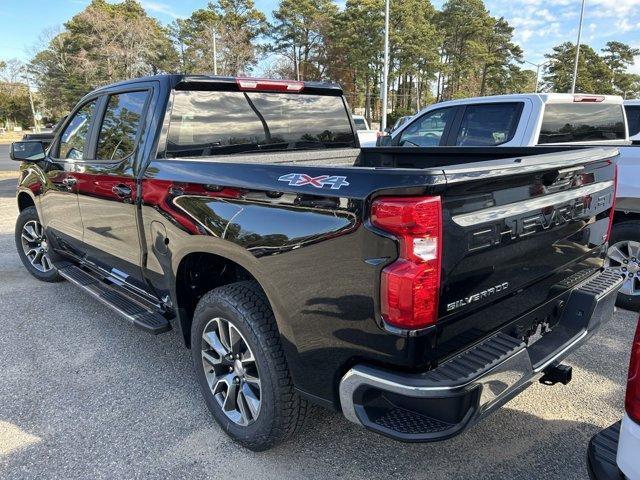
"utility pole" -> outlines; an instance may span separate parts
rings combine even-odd
[[[381,97],[382,103],[382,115],[380,127],[381,131],[385,131],[387,124],[387,106],[389,62],[389,24],[390,0],[385,0],[385,16],[384,39],[384,63],[383,68],[382,91]]]
[[[578,32],[576,47],[576,52],[574,64],[574,69],[572,82],[571,93],[574,94],[576,85],[577,78],[579,57],[581,36],[583,21],[585,4],[585,0],[582,0],[581,9]]]
[[[546,61],[539,63],[535,63],[525,60],[524,61],[524,62],[534,66],[536,66],[536,72],[535,89],[534,93],[538,93],[539,88],[539,84],[540,70],[542,66],[547,64],[550,61]]]
[[[213,60],[214,72],[213,70],[214,75],[218,75],[217,68],[217,58],[216,37],[216,32],[215,27],[212,31],[213,51]]]

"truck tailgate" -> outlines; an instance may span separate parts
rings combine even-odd
[[[561,294],[601,266],[615,192],[615,167],[612,159],[618,154],[616,149],[592,149],[550,154],[518,159],[490,161],[444,168],[448,187],[443,197],[443,240],[441,294],[439,306],[439,356],[446,356],[475,337],[479,338],[509,321],[522,316],[538,305]]]

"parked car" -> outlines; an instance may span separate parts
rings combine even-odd
[[[379,131],[370,129],[365,117],[358,115],[353,115],[353,121],[355,125],[357,132],[358,137],[361,147],[368,147],[375,146],[378,138],[380,135]]]
[[[555,94],[519,94],[461,99],[432,105],[418,113],[413,120],[382,140],[381,144],[407,146],[459,146],[463,147],[498,146],[502,148],[544,145],[560,145],[577,147],[610,145],[619,147],[618,165],[619,169],[616,214],[608,258],[609,266],[619,272],[625,281],[618,298],[618,305],[631,310],[640,311],[640,149],[630,141],[639,139],[640,101],[626,102],[626,117],[620,96]]]
[[[346,418],[373,431],[404,441],[439,441],[457,435],[491,413],[538,379],[548,384],[571,381],[571,368],[559,363],[611,318],[621,278],[603,268],[613,211],[616,149],[493,148],[448,152],[438,149],[358,148],[351,117],[339,86],[319,83],[201,76],[161,75],[102,87],[83,98],[57,133],[47,152],[40,142],[16,142],[10,151],[13,159],[22,161],[17,197],[19,212],[15,234],[18,253],[29,274],[45,282],[67,279],[145,332],[159,334],[177,327],[191,353],[196,376],[208,408],[223,430],[244,446],[263,451],[294,433],[302,423],[309,402],[342,411]]]
[[[600,432],[591,439],[588,450],[588,469],[592,480],[640,480],[640,321],[639,321],[632,347],[626,394],[625,407],[626,411],[623,420]]]
[[[624,104],[628,125],[630,141],[634,142],[640,142],[640,100],[625,100]]]

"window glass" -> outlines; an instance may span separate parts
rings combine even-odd
[[[147,95],[146,91],[141,92],[129,92],[110,96],[99,134],[96,158],[106,160],[120,160],[133,153]]]
[[[500,104],[487,104],[471,105],[466,107],[456,141],[456,146],[495,146],[509,141],[513,136],[517,127],[518,123],[521,104],[517,103],[502,103]]]
[[[445,109],[436,110],[426,114],[418,119],[406,128],[401,134],[399,145],[404,146],[437,146],[440,144],[445,128],[453,119],[455,108],[443,108]]]
[[[577,102],[573,103],[546,104],[543,119],[539,140],[539,144],[579,142],[606,140],[625,140],[625,124],[621,105],[596,103]]]
[[[88,136],[91,119],[94,113],[96,104],[96,99],[86,104],[80,108],[68,124],[63,132],[61,136],[58,158],[67,159],[82,159],[84,149]]]
[[[357,130],[366,130],[368,129],[365,121],[363,118],[354,117],[354,123],[356,127]]]
[[[349,114],[341,97],[334,96],[261,92],[195,91],[175,91],[167,142],[167,156],[172,157],[200,156],[248,152],[324,148],[355,147],[355,137],[351,128]]]
[[[640,131],[640,106],[625,106],[627,118],[629,131],[629,136],[637,135]]]

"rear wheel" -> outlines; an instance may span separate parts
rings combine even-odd
[[[246,447],[256,451],[266,450],[289,437],[302,425],[308,405],[294,390],[272,311],[260,288],[254,282],[240,282],[212,290],[201,298],[195,311],[192,327],[192,357],[197,378],[208,407],[217,423],[236,441]]]
[[[36,278],[42,281],[49,282],[53,282],[62,281],[63,279],[58,273],[49,256],[49,244],[42,225],[40,222],[36,208],[32,206],[23,210],[18,217],[15,230],[15,241],[19,256],[26,269]]]
[[[618,294],[616,305],[629,310],[637,311],[640,310],[640,221],[633,220],[614,224],[610,240],[610,246],[607,253],[607,266],[618,273],[623,277],[624,282]]]

